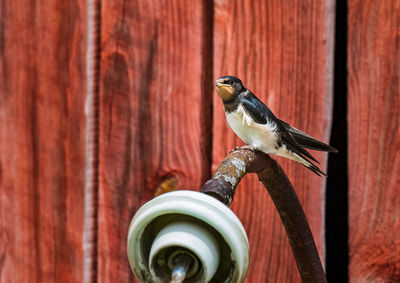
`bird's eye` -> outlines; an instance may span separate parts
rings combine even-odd
[[[227,84],[232,85],[233,85],[233,80],[229,80],[228,79]]]

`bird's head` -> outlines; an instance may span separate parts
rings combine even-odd
[[[232,76],[222,76],[216,80],[216,89],[217,93],[221,98],[224,101],[230,101],[237,97],[242,90],[244,90],[243,84],[242,84],[241,80],[236,77]]]

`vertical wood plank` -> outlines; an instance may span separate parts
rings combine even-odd
[[[255,93],[280,118],[311,135],[326,142],[329,140],[332,106],[332,74],[334,1],[230,1],[220,0],[215,2],[214,55],[214,73],[216,78],[222,75],[235,75],[242,79],[244,85]],[[248,234],[251,249],[250,264],[247,282],[300,282],[300,278],[283,226],[271,200],[255,176],[247,176],[239,186],[238,193],[232,207],[244,224]],[[302,166],[293,162],[277,158],[289,176],[305,209],[322,261],[324,261],[324,218],[323,211],[324,207],[325,179],[317,176]],[[213,167],[217,166],[231,148],[243,144],[226,125],[222,103],[216,95],[214,101],[214,138]],[[327,155],[316,152],[311,153],[321,162],[322,169],[326,170]]]
[[[86,25],[85,21],[86,9],[82,1],[11,1],[1,0],[0,5],[0,282],[81,282],[83,274],[83,235],[85,160],[85,63]]]
[[[201,110],[207,109],[204,84],[209,74],[204,73],[207,68],[203,62],[208,50],[204,41],[208,28],[204,20],[204,1],[112,1],[102,0],[102,45],[100,95],[100,177],[99,200],[99,243],[98,280],[102,282],[126,282],[134,280],[128,262],[126,252],[126,237],[130,220],[140,205],[152,198],[160,191],[175,189],[198,189],[203,180],[209,177],[210,159],[207,155],[209,144],[205,137],[211,131],[203,126],[211,121],[211,110],[204,114]]]
[[[400,133],[399,129],[400,115],[400,2],[395,0],[380,1],[376,0],[365,1],[349,0],[348,67],[349,72],[348,79],[349,91],[348,95],[349,151],[349,234],[350,265],[349,270],[350,282],[400,282],[400,276]]]

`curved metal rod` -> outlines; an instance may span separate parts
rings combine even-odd
[[[202,188],[201,192],[208,194],[218,199],[228,206],[231,204],[236,189],[241,179],[248,173],[257,173],[259,179],[264,185],[272,199],[278,211],[285,229],[303,282],[310,283],[319,282],[327,282],[326,278],[313,237],[308,222],[298,198],[289,180],[283,170],[278,163],[267,155],[261,152],[244,149],[236,149],[227,156],[218,167],[212,179],[208,180]]]

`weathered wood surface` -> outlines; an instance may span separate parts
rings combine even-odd
[[[255,93],[279,117],[318,139],[329,141],[332,105],[333,7],[333,1],[235,1],[215,1],[214,54],[214,76],[235,75],[242,79],[244,85]],[[266,191],[254,176],[247,176],[240,185],[232,207],[243,223],[249,237],[251,252],[251,261],[247,282],[300,282],[300,277],[284,230],[279,217]],[[291,161],[278,160],[288,174],[296,190],[303,205],[322,259],[324,259],[324,218],[323,211],[324,207],[325,181],[302,166]],[[226,124],[222,103],[216,95],[214,101],[213,154],[213,168],[221,162],[231,148],[242,144]],[[312,153],[321,163],[321,169],[326,170],[326,154]]]
[[[384,1],[374,0],[366,1],[350,0],[349,4],[348,81],[349,89],[348,98],[349,146],[349,238],[350,261],[349,272],[350,282],[400,282],[400,134],[399,128],[400,117],[400,1]]]
[[[45,0],[39,3],[1,0],[0,8],[0,282],[50,282],[113,281],[117,282],[134,281],[126,256],[126,233],[131,218],[140,205],[159,193],[178,188],[197,189],[210,176],[211,162],[214,169],[232,147],[242,144],[226,125],[222,104],[212,89],[213,82],[219,75],[235,74],[282,119],[319,139],[328,141],[332,106],[333,1],[231,1],[223,0],[213,1],[107,1],[101,1],[101,56],[97,57],[101,72],[92,107],[88,107],[86,67],[87,17],[86,2]],[[395,0],[349,0],[349,182],[350,216],[350,281],[393,282],[400,281],[399,159],[400,57],[400,2]],[[251,244],[251,264],[247,282],[296,282],[300,280],[282,224],[267,194],[255,178],[247,176],[240,186],[232,207],[244,224]],[[297,191],[302,202],[322,258],[324,258],[323,235],[324,180],[296,163],[279,159]],[[325,168],[326,154],[313,153]]]
[[[100,101],[100,162],[98,262],[98,280],[102,282],[127,282],[135,280],[129,266],[126,251],[126,240],[129,223],[136,210],[143,204],[161,191],[176,189],[199,189],[200,185],[210,176],[210,169],[211,101],[212,81],[205,82],[211,75],[208,65],[211,39],[207,38],[207,15],[203,13],[206,1],[106,1],[102,1],[102,39]],[[206,92],[208,87],[208,99]]]
[[[78,1],[9,1],[3,0],[0,4],[0,282],[81,282],[83,278],[84,259],[83,242],[84,214],[85,149],[85,50],[86,38],[85,7]]]

